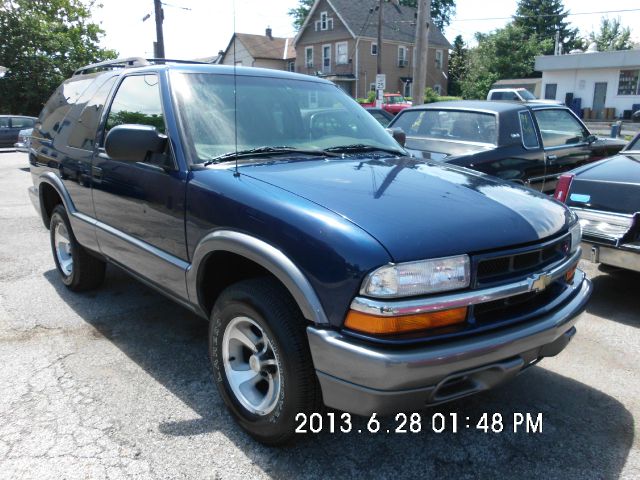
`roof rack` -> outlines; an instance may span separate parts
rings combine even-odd
[[[84,66],[74,71],[73,76],[92,73],[92,71],[121,68],[130,68],[147,66],[155,64],[175,63],[182,64],[207,64],[205,62],[186,60],[159,58],[153,58],[147,59],[140,57],[130,57],[128,58],[122,58],[104,61]]]

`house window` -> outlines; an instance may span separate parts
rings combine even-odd
[[[313,47],[306,47],[305,50],[305,66],[308,68],[313,68]]]
[[[433,90],[439,95],[441,95],[442,91],[442,88],[440,84],[436,84],[433,86]]]
[[[405,83],[404,81],[403,95],[406,97],[412,97],[412,82],[408,81],[406,81]]]
[[[369,91],[371,91],[375,92],[376,90],[376,83],[370,83],[370,86]]]
[[[333,30],[334,23],[333,18],[329,17],[327,12],[322,12],[320,15],[320,20],[315,21],[315,31],[320,31]]]
[[[327,73],[331,71],[331,45],[323,45],[322,48],[322,69],[323,73]]]
[[[348,64],[348,42],[340,42],[336,44],[336,64]]]
[[[436,50],[435,55],[435,65],[436,69],[441,70],[442,70],[443,66],[443,50]]]
[[[287,64],[287,71],[291,72],[295,72],[295,61],[288,61]]]
[[[548,100],[554,100],[556,99],[557,91],[557,85],[558,84],[555,83],[551,84],[546,84],[545,87],[545,93],[544,98]]]
[[[378,53],[378,47],[377,43],[373,42],[371,44],[371,55],[377,55]]]
[[[398,66],[400,67],[404,67],[408,65],[408,51],[407,47],[403,46],[399,46],[398,49]]]
[[[619,76],[618,95],[640,95],[640,70],[621,70]]]

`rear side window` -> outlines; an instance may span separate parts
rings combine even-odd
[[[537,110],[534,114],[541,133],[544,148],[577,144],[582,143],[588,134],[582,125],[568,110],[560,109],[547,109],[543,110]]]
[[[87,150],[93,150],[96,134],[104,107],[106,101],[110,91],[115,83],[117,77],[112,77],[102,84],[91,98],[87,100],[85,105],[78,117],[74,126],[69,136],[68,144],[72,147]]]
[[[107,132],[114,127],[123,124],[138,124],[154,126],[160,132],[165,132],[165,126],[159,87],[158,76],[154,74],[129,76],[124,78],[117,91],[110,109],[105,128]]]
[[[9,128],[10,124],[10,118],[8,117],[0,117],[0,128]]]
[[[34,126],[34,120],[29,118],[19,117],[13,117],[11,122],[13,128],[18,128],[22,129],[31,128]]]
[[[533,124],[533,120],[529,112],[520,112],[519,115],[520,119],[520,123],[522,135],[522,142],[525,148],[538,148],[539,146],[537,135]]]
[[[63,120],[71,108],[89,86],[95,80],[92,78],[73,77],[64,82],[54,93],[45,105],[40,115],[40,134],[45,138],[52,138],[58,132],[62,125]]]

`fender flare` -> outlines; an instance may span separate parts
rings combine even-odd
[[[202,307],[203,303],[199,297],[198,286],[199,273],[204,260],[212,253],[222,251],[236,254],[257,263],[278,278],[289,291],[306,319],[320,325],[329,323],[323,308],[315,291],[306,277],[294,263],[280,250],[262,240],[241,232],[221,229],[211,232],[202,238],[195,249],[191,264],[186,273],[187,290],[191,302]]]
[[[62,201],[65,208],[69,214],[76,212],[75,206],[68,192],[61,179],[53,172],[45,172],[39,176],[38,192],[38,196],[40,203],[41,217],[45,222],[46,214],[43,195],[43,191],[41,187],[41,183],[47,183],[56,190]]]

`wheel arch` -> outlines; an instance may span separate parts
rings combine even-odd
[[[205,286],[206,279],[212,275],[211,270],[218,259],[223,258],[227,259],[231,258],[239,263],[232,264],[256,273],[268,273],[280,281],[291,295],[303,314],[305,318],[317,324],[329,324],[328,320],[317,294],[306,277],[294,263],[280,250],[264,241],[244,233],[228,230],[216,230],[206,235],[198,244],[195,250],[192,263],[186,274],[187,288],[191,301],[196,304],[208,317],[215,298],[207,298],[207,292],[212,293]],[[221,281],[225,286],[230,282]]]
[[[64,185],[58,176],[51,172],[46,172],[39,177],[38,194],[42,220],[46,228],[49,228],[50,218],[54,207],[59,204],[63,205],[69,214],[75,211],[73,203]]]

